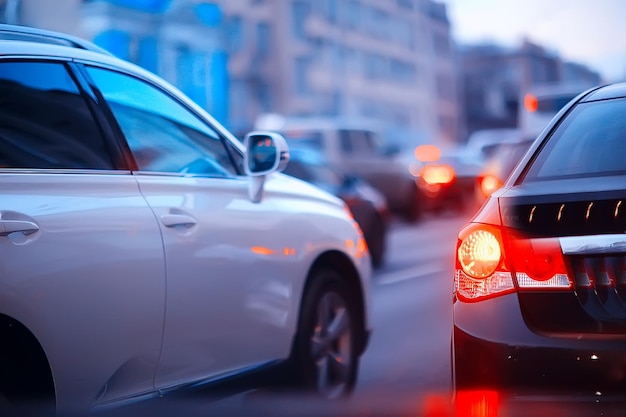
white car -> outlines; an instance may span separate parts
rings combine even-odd
[[[359,359],[367,344],[370,331],[369,300],[370,258],[361,233],[341,200],[301,181],[279,174],[288,162],[287,144],[279,134],[256,132],[247,135],[243,145],[211,117],[168,83],[83,41],[55,33],[0,25],[0,326],[0,406],[42,405],[62,410],[95,410],[162,395],[187,387],[215,383],[250,372],[279,367],[293,377],[293,382],[329,398],[349,394],[355,383]]]

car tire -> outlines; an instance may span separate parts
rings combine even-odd
[[[378,215],[372,219],[367,235],[365,237],[371,257],[372,266],[375,268],[379,268],[384,264],[386,248],[386,228],[383,220]]]
[[[357,341],[357,318],[355,305],[349,295],[347,286],[338,273],[331,269],[318,269],[313,275],[304,295],[292,360],[297,380],[297,384],[307,392],[328,399],[336,399],[348,396],[353,390],[358,372],[359,360]]]

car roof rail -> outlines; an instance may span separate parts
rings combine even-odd
[[[112,56],[110,52],[98,46],[93,43],[75,36],[53,31],[18,25],[4,24],[0,24],[0,40],[13,40],[66,46],[86,50],[100,53]]]

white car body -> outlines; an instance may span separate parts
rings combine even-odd
[[[58,410],[96,408],[162,394],[179,387],[211,381],[288,358],[297,328],[303,294],[313,266],[328,253],[339,254],[353,269],[362,293],[364,331],[370,330],[369,301],[370,260],[360,231],[339,199],[307,184],[278,173],[268,174],[259,203],[249,199],[250,176],[215,178],[184,174],[174,175],[123,170],[31,169],[0,168],[0,314],[28,328],[46,355],[54,383],[56,406]],[[136,76],[169,92],[219,132],[235,148],[244,153],[244,147],[216,121],[167,83],[139,68],[112,57],[75,48],[12,41],[0,43],[0,61],[27,59],[92,63]]]

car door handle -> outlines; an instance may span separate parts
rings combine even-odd
[[[192,217],[188,215],[182,214],[165,214],[160,217],[162,222],[166,227],[170,227],[181,226],[190,227],[196,224],[196,220]]]
[[[0,236],[7,236],[12,233],[16,232],[20,232],[25,235],[29,235],[34,233],[38,231],[39,227],[34,223],[30,221],[16,220],[0,220]]]

